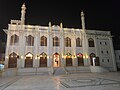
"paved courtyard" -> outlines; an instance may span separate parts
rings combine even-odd
[[[111,72],[107,73],[84,73],[74,74],[54,76],[54,75],[52,76],[44,75],[45,76],[39,75],[24,76],[20,76],[5,78],[0,78],[0,90],[120,90],[120,72]]]

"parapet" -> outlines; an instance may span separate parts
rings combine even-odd
[[[11,24],[15,24],[20,25],[21,24],[21,20],[11,20]]]

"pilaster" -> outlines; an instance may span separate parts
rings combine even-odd
[[[48,58],[47,65],[48,67],[52,67],[53,66],[52,63],[53,63],[52,58],[52,34],[51,23],[49,22],[48,34],[47,41],[48,54]]]
[[[5,65],[5,68],[8,68],[9,54],[9,47],[10,43],[9,45],[10,41],[10,31],[8,29],[7,34],[7,40],[5,53],[5,63],[4,61]]]
[[[113,71],[117,71],[116,61],[115,58],[115,54],[113,46],[112,37],[109,38],[110,44],[111,49],[110,47],[111,51],[111,55],[113,63]]]
[[[20,62],[19,60],[20,64],[19,63],[20,67],[18,68],[23,68],[24,67],[24,63],[25,53],[26,48],[25,45],[25,34],[23,30],[19,31],[19,58]]]

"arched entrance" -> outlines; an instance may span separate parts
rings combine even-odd
[[[66,56],[66,66],[72,66],[72,55],[69,53],[67,53]]]
[[[44,53],[41,53],[39,57],[40,57],[39,62],[39,67],[47,67],[47,54],[43,52]]]
[[[16,68],[17,66],[17,61],[18,55],[17,54],[13,52],[13,54],[12,52],[9,56],[8,67],[9,68]]]
[[[60,55],[57,53],[56,52],[53,56],[53,67],[59,67],[60,65]]]
[[[78,66],[84,66],[83,56],[84,55],[80,53],[78,54],[77,54]]]
[[[93,53],[91,53],[90,56],[91,65],[94,66],[99,66],[100,65],[99,61],[99,57],[95,57],[97,56]]]
[[[25,59],[25,67],[33,67],[33,56],[30,52],[26,54]]]

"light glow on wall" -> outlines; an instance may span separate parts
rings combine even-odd
[[[21,56],[21,60],[22,59],[25,57]]]
[[[38,59],[36,55],[35,59]]]
[[[6,56],[6,59],[8,59],[8,56]]]
[[[32,57],[32,54],[29,53],[25,56],[28,57]]]

